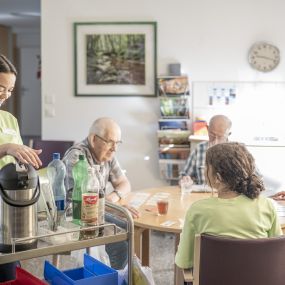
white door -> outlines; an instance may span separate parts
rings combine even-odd
[[[18,118],[22,136],[41,136],[41,82],[40,78],[38,78],[40,54],[40,47],[25,47],[20,49],[20,56],[19,60],[20,64],[18,79],[19,79],[18,86],[19,86],[20,106],[20,118]]]

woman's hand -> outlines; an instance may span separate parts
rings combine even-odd
[[[280,191],[282,192],[279,192],[272,196],[270,197],[273,198],[275,200],[285,200],[285,191]]]
[[[37,170],[42,164],[42,163],[38,155],[43,151],[41,149],[37,150],[31,148],[27,146],[23,145],[9,143],[7,144],[6,145],[6,152],[5,150],[6,155],[10,155],[14,157],[21,162],[26,164],[30,164],[34,166]]]

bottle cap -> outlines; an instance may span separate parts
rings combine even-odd
[[[79,154],[79,160],[84,160],[85,158],[84,154]]]
[[[53,153],[53,159],[60,159],[60,153]]]

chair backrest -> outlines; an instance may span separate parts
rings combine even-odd
[[[42,168],[46,167],[48,164],[52,159],[52,155],[55,151],[56,152],[60,153],[61,157],[62,158],[64,154],[74,143],[74,141],[63,141],[47,140],[35,139],[32,144],[34,149],[42,149],[42,153],[39,156],[43,164],[42,163]]]
[[[208,285],[285,285],[285,236],[273,238],[251,239],[237,239],[224,237],[212,236],[203,234],[195,238],[194,273],[193,271],[194,280],[193,285]]]

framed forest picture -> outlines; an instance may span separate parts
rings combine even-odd
[[[74,64],[75,96],[156,96],[156,22],[89,22],[85,23],[74,23]]]

